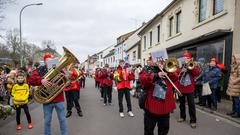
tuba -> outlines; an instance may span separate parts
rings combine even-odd
[[[57,66],[56,67],[51,69],[51,70],[43,77],[52,83],[51,87],[47,88],[43,86],[39,86],[34,89],[33,94],[34,99],[39,103],[46,104],[52,101],[57,95],[61,93],[66,86],[68,81],[68,79],[61,71],[64,69],[70,70],[75,64],[79,63],[78,59],[66,48],[64,47],[63,46],[64,54],[59,60],[59,62]]]

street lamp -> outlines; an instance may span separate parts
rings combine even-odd
[[[21,9],[19,17],[19,23],[20,37],[20,47],[22,44],[22,32],[21,23],[22,13],[25,8],[31,6],[36,6],[43,5],[43,3],[36,3],[34,4],[30,4],[26,5]],[[25,44],[24,47],[24,52],[21,62],[21,67],[22,65],[22,60],[24,60],[25,56]]]

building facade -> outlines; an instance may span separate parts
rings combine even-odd
[[[173,0],[161,13],[157,14],[154,18],[149,21],[142,31],[138,32],[141,37],[141,41],[143,65],[145,64],[145,59],[149,58],[149,53],[164,48],[166,48],[170,57],[180,58],[186,50],[192,53],[195,60],[201,58],[205,58],[206,61],[209,61],[211,57],[215,57],[220,61],[218,62],[226,65],[226,69],[230,70],[233,42],[234,21],[235,11],[235,0]],[[225,85],[225,89],[226,87],[228,78],[226,78]]]

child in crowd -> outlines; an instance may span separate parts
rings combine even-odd
[[[33,128],[32,121],[31,123],[31,118],[28,107],[28,102],[29,92],[30,92],[28,84],[27,84],[24,82],[25,78],[24,74],[18,74],[17,77],[17,81],[14,85],[12,89],[12,94],[14,106],[16,110],[16,118],[17,124],[16,128],[17,130],[21,130],[22,128],[20,121],[21,109],[22,107],[26,115],[28,122],[28,127],[29,129]]]

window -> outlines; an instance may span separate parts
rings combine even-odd
[[[145,59],[143,59],[143,64],[145,67]]]
[[[171,37],[173,33],[173,18],[172,16],[169,20],[169,37]]]
[[[179,11],[176,15],[176,33],[178,33],[182,30],[180,30],[181,20],[181,11]]]
[[[206,20],[207,16],[207,4],[208,0],[199,0],[199,22],[201,22],[205,20]]]
[[[146,50],[146,36],[144,36],[144,50]]]
[[[136,51],[133,51],[133,60],[137,59],[136,58]]]
[[[213,3],[214,1],[213,6],[214,6],[213,9],[213,15],[215,15],[221,12],[222,10],[223,12],[224,6],[224,0],[214,0]]]
[[[102,59],[102,55],[100,55],[101,60]]]
[[[160,41],[160,25],[158,25],[157,28],[157,40],[159,44]]]
[[[150,48],[152,45],[152,30],[150,33]]]

